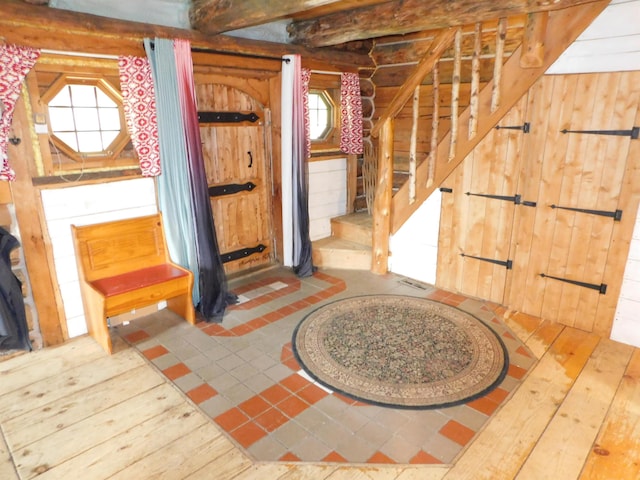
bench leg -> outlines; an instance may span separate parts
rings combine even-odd
[[[193,305],[191,293],[172,298],[167,300],[167,305],[168,309],[174,312],[178,315],[184,318],[189,324],[195,325],[196,322],[194,306]]]
[[[83,298],[85,298],[84,307],[87,326],[90,334],[95,340],[108,354],[112,354],[112,344],[105,314],[105,301],[103,297],[92,291]]]

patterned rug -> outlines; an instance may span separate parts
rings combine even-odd
[[[389,295],[355,297],[337,301],[319,308],[304,318],[296,328],[293,335],[293,347],[296,358],[310,376],[324,386],[358,400],[379,405],[401,408],[437,408],[461,404],[488,393],[502,381],[508,369],[508,354],[504,345],[495,332],[479,319],[454,307],[421,298]]]

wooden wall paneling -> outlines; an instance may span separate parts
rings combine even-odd
[[[491,176],[492,182],[489,187],[489,191],[496,191],[500,195],[512,196],[519,193],[519,175],[522,165],[522,152],[525,134],[521,131],[515,130],[498,130],[495,135],[498,139],[495,158],[504,158],[502,169],[493,171]],[[511,243],[511,239],[516,219],[526,207],[505,201],[497,201],[496,207],[495,233],[489,236],[485,235],[485,244],[488,239],[488,245],[483,246],[483,253],[490,257],[504,261],[509,260],[513,261]],[[508,270],[503,266],[492,264],[486,264],[487,273],[482,277],[490,290],[482,294],[499,303],[504,303],[507,278],[511,277],[513,270]],[[503,125],[521,125],[526,119],[526,96],[519,101],[503,119]]]
[[[613,204],[610,191],[600,190],[598,194],[598,204],[605,204],[607,209],[611,208],[624,210],[621,221],[611,223],[612,233],[612,240],[606,252],[600,252],[605,256],[604,263],[603,277],[608,287],[606,295],[599,296],[592,330],[597,334],[608,337],[610,335],[616,307],[618,302],[622,282],[640,199],[640,141],[622,137],[611,142],[604,159],[606,175],[610,185],[619,186],[617,201]],[[612,121],[612,128],[618,129],[623,125],[640,125],[640,92],[636,87],[640,81],[640,71],[622,74],[615,115]],[[623,162],[619,161],[615,170],[610,168],[609,159],[627,159]]]
[[[611,173],[624,171],[625,157],[617,157],[607,155],[615,152],[614,148],[620,138],[598,135],[586,135],[587,147],[577,205],[581,208],[591,208],[612,211],[616,209],[621,180],[620,175]],[[594,215],[582,214],[577,217],[569,257],[574,258],[575,266],[571,275],[594,284],[607,283],[603,277],[606,254],[610,246],[613,227],[612,219]],[[620,111],[617,107],[621,93],[619,89],[621,73],[597,75],[594,110],[590,117],[592,127],[600,129],[625,128],[620,123]],[[570,299],[568,303],[573,305],[574,326],[583,330],[592,331],[597,305],[601,296],[597,291],[584,288],[569,290]],[[616,183],[612,183],[609,179],[615,179]]]
[[[548,249],[554,233],[550,226],[554,223],[556,211],[547,207],[551,204],[557,203],[561,185],[561,180],[548,158],[558,157],[562,161],[564,154],[559,150],[566,150],[565,144],[570,140],[559,132],[570,120],[577,83],[577,77],[542,77],[529,92],[527,118],[531,124],[531,131],[525,138],[521,188],[521,192],[526,192],[527,200],[537,202],[537,206],[532,213],[523,210],[522,215],[519,219],[519,231],[515,232],[516,239],[515,243],[513,281],[510,288],[508,304],[514,309],[540,316],[545,293],[546,280],[540,277],[539,273],[546,273],[549,265]],[[552,148],[544,148],[551,144]]]
[[[580,266],[585,254],[581,229],[587,220],[586,215],[567,211],[556,210],[553,237],[547,247],[550,254],[547,274],[576,280],[585,281],[580,272]],[[548,161],[552,161],[555,176],[560,177],[559,194],[555,202],[549,201],[544,208],[548,209],[552,203],[565,206],[579,206],[584,168],[590,169],[589,164],[592,158],[588,149],[590,136],[582,135],[568,135],[567,147],[564,151],[556,145],[550,143],[559,155]],[[578,290],[583,288],[556,280],[546,279],[546,285],[542,313],[543,318],[558,320],[567,325],[574,326],[576,301]],[[573,105],[570,123],[564,125],[560,128],[583,125],[594,125],[588,118],[593,115],[596,102],[596,77],[589,75],[579,77],[575,91],[580,93]],[[540,244],[535,248],[541,248]],[[572,250],[572,239],[574,244]]]

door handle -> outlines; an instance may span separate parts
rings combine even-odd
[[[248,167],[251,168],[252,168],[253,160],[252,153],[253,152],[249,151],[247,153],[249,157],[249,163]]]

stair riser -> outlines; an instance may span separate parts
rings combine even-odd
[[[331,221],[332,236],[371,247],[372,245],[372,234],[371,230],[364,227],[343,222]]]
[[[326,268],[353,270],[370,270],[372,260],[370,252],[365,252],[361,251],[321,248],[314,248],[312,252],[314,265],[319,267]]]

